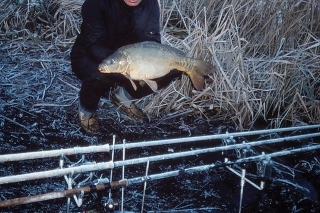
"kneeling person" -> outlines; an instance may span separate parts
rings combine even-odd
[[[117,85],[117,89],[113,90],[111,97],[111,101],[122,109],[131,117],[136,119],[147,120],[147,118],[141,110],[134,105],[133,99],[139,99],[154,92],[146,85],[137,83],[137,91],[133,88],[129,80],[120,74],[103,74],[99,72],[98,67],[103,60],[114,53],[119,48],[125,45],[146,41],[154,41],[160,43],[160,26],[159,22],[160,12],[159,6],[157,0],[114,0],[110,1],[104,0],[86,0],[83,5],[81,11],[83,20],[81,26],[81,32],[78,36],[73,46],[71,53],[71,63],[72,69],[75,74],[82,82],[80,91],[79,116],[81,127],[87,132],[93,134],[98,133],[99,125],[95,115],[99,103],[100,97],[107,93]],[[176,75],[168,75],[158,81],[160,88],[168,85]]]

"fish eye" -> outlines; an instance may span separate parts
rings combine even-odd
[[[114,59],[110,59],[108,62],[109,65],[111,65],[115,63],[115,60]]]

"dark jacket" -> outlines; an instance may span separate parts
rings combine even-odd
[[[125,4],[124,0],[86,0],[82,7],[82,15],[83,21],[81,27],[81,32],[77,38],[71,52],[71,60],[78,59],[84,56],[88,56],[98,63],[116,51],[121,46],[138,42],[147,41],[152,41],[161,42],[160,38],[159,19],[160,15],[159,6],[157,0],[143,0],[137,7],[130,7]]]

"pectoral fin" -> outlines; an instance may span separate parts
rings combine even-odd
[[[151,80],[147,79],[144,79],[144,80],[151,89],[155,92],[157,91],[158,87],[156,81]]]
[[[137,86],[136,85],[130,77],[129,79],[135,91],[137,90]]]
[[[122,73],[123,75],[129,79],[135,91],[137,90],[137,86],[136,85],[133,81],[128,73]]]

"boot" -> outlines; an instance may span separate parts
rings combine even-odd
[[[85,114],[79,107],[79,115],[80,125],[87,133],[92,134],[98,134],[99,132],[99,123],[95,117],[95,114],[90,114],[92,115]]]
[[[148,120],[148,117],[143,113],[141,109],[140,109],[133,103],[132,99],[133,99],[123,87],[119,87],[114,91],[112,92],[110,100],[122,110],[130,117],[136,120],[142,120],[145,122],[149,121]]]

